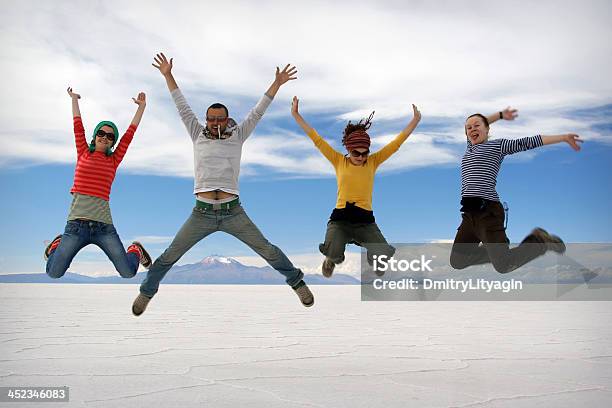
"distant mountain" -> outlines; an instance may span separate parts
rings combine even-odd
[[[285,284],[284,276],[268,266],[264,267],[247,266],[230,257],[218,256],[210,256],[197,263],[175,266],[169,271],[163,280],[163,284]],[[90,277],[73,273],[67,272],[61,279],[52,279],[44,273],[36,274],[18,274],[0,275],[0,283],[73,283],[86,284],[90,283],[97,284],[141,284],[147,272],[138,273],[134,278],[128,279],[121,278],[120,276]],[[335,274],[330,280],[320,275],[307,274],[304,279],[307,284],[335,285],[360,284],[359,280],[349,275],[343,274]]]
[[[53,279],[44,273],[30,274],[16,274],[0,275],[0,283],[99,283],[96,278],[86,276],[68,272],[60,279]]]

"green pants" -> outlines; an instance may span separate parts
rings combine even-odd
[[[215,210],[204,210],[196,206],[193,210],[191,215],[181,228],[170,245],[159,258],[157,258],[149,270],[140,288],[140,292],[147,296],[152,297],[158,291],[160,283],[172,266],[192,247],[207,236],[217,231],[221,231],[234,236],[247,245],[260,256],[267,261],[269,265],[284,276],[287,284],[293,287],[303,279],[303,272],[294,266],[284,253],[279,248],[268,241],[247,215],[241,205],[229,209]]]
[[[330,220],[327,225],[327,229],[325,238],[325,242],[319,245],[319,251],[335,264],[340,264],[346,259],[344,254],[346,245],[351,243],[366,248],[368,261],[371,265],[373,259],[373,255],[383,255],[392,256],[395,252],[395,248],[389,245],[378,227],[376,223],[353,223],[346,221],[334,221]]]

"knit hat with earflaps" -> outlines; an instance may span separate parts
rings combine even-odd
[[[113,153],[112,148],[116,143],[119,138],[118,128],[113,122],[109,121],[100,121],[95,128],[93,134],[92,139],[89,145],[89,151],[93,153],[95,150],[95,138],[97,133],[100,128],[104,126],[108,126],[112,128],[115,136],[110,148],[109,147],[105,153],[108,157]]]

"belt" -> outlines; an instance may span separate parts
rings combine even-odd
[[[228,210],[235,207],[241,205],[238,197],[233,200],[225,203],[218,203],[212,204],[203,202],[199,200],[196,200],[196,207],[206,210]]]
[[[462,197],[460,202],[461,206],[460,212],[477,212],[484,211],[489,205],[493,205],[500,202],[490,200],[480,197],[475,197],[469,196],[471,197]]]

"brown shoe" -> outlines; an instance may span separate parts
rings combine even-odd
[[[132,307],[132,312],[135,316],[139,316],[145,311],[148,304],[151,299],[151,298],[141,293],[140,292],[138,296],[134,301]]]
[[[312,293],[308,287],[302,279],[293,289],[298,296],[302,304],[306,307],[311,307],[314,303],[314,297]]]
[[[329,278],[332,276],[335,267],[335,263],[328,259],[330,258],[325,258],[322,265],[322,273],[324,277]]]
[[[566,250],[566,246],[560,237],[549,233],[545,230],[538,227],[533,230],[530,235],[547,245],[546,246],[547,250],[551,250],[560,254],[564,254]]]

